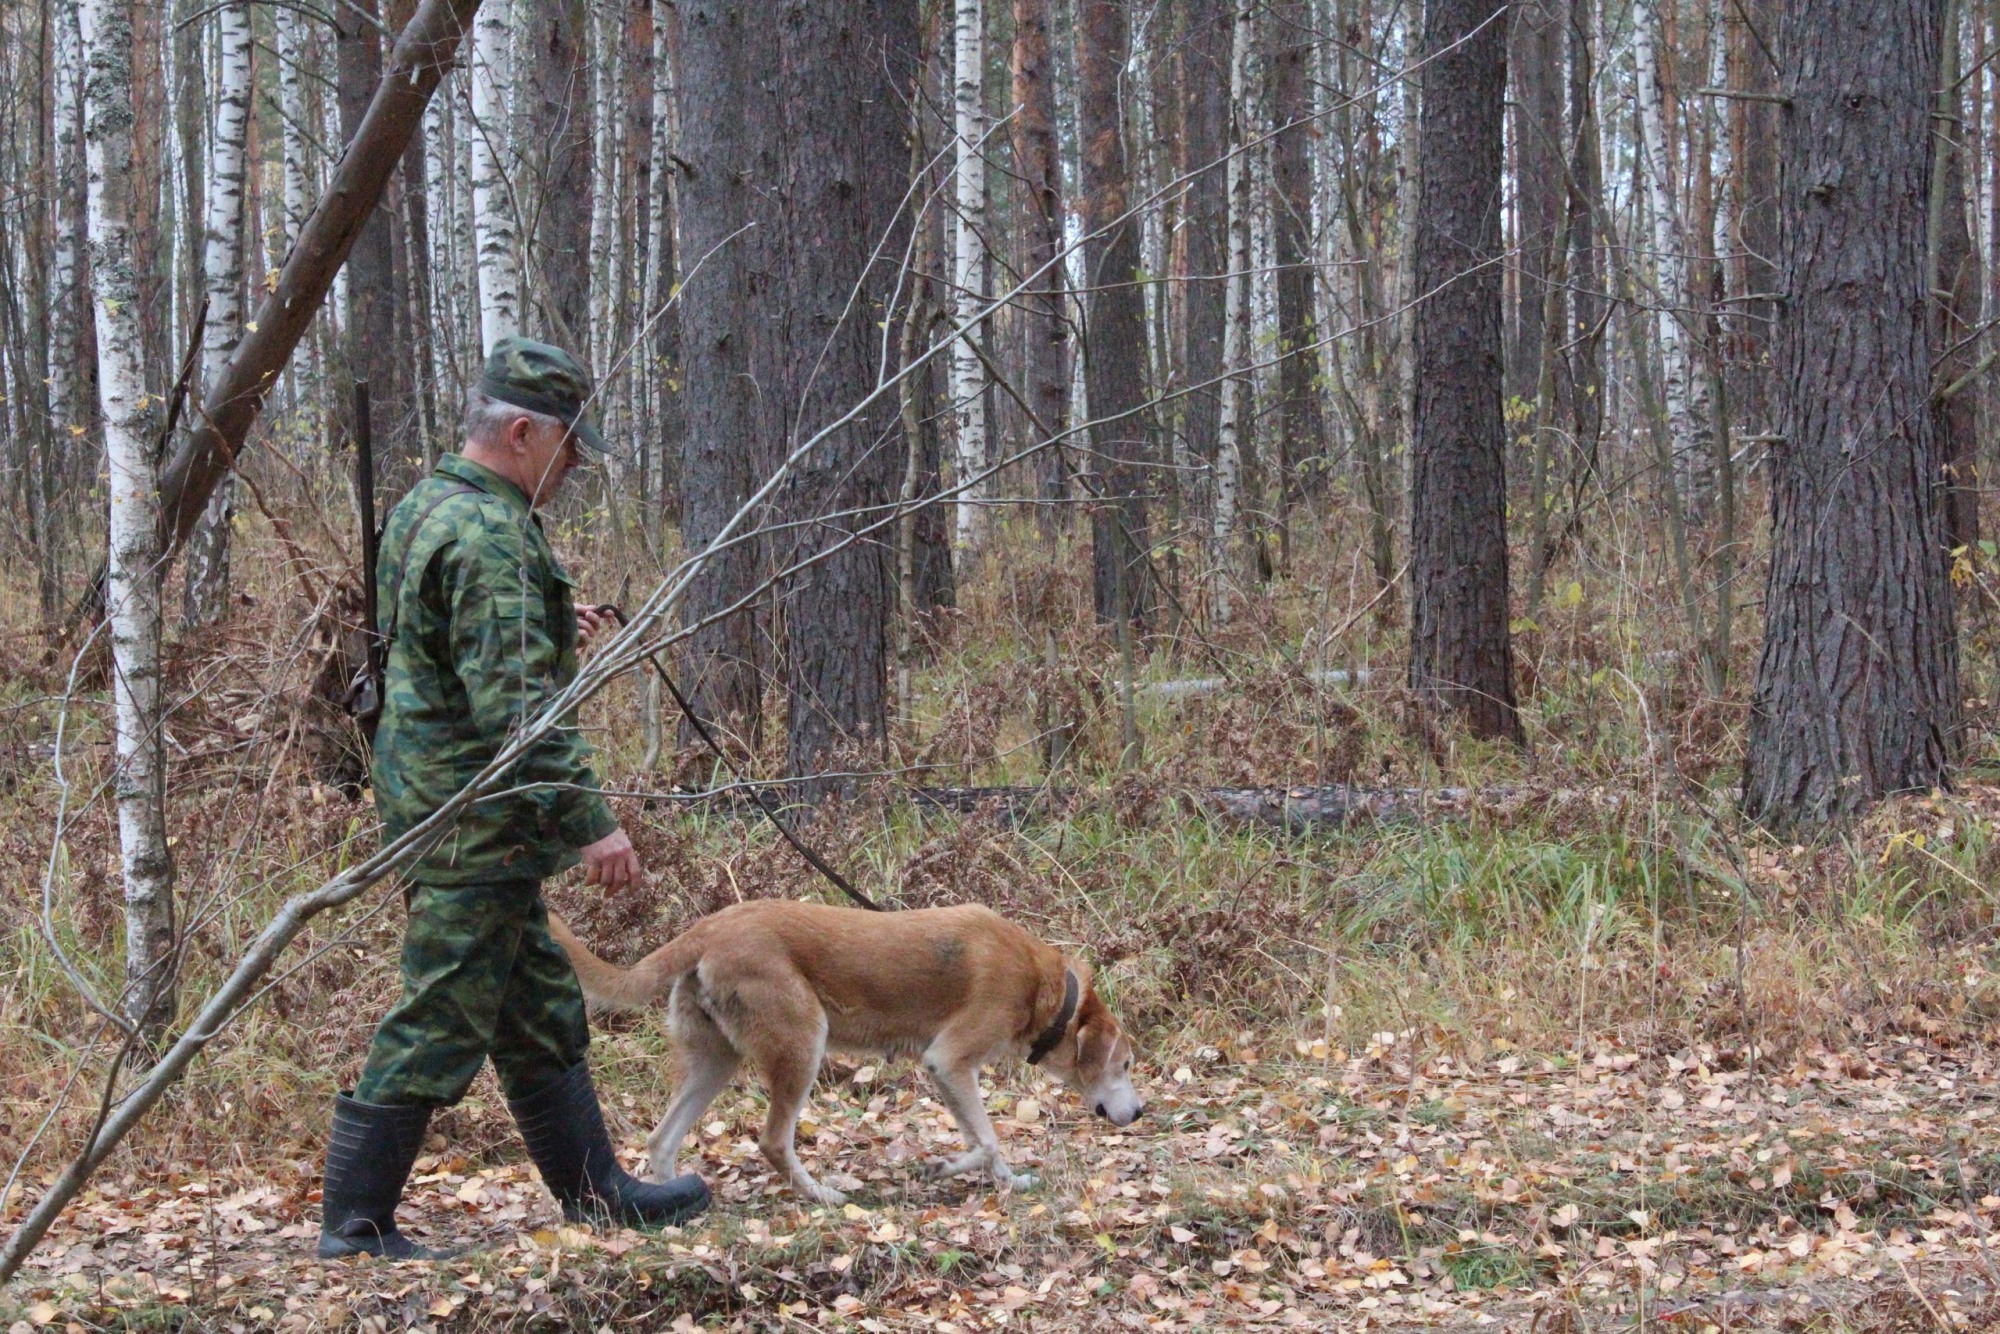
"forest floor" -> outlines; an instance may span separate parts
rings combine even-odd
[[[144,1177],[107,1175],[47,1243],[6,1298],[14,1329],[660,1329],[1169,1329],[1190,1327],[1821,1330],[1990,1329],[2000,1324],[2000,1071],[1991,1056],[1901,1034],[1755,1076],[1682,1057],[1599,1050],[1582,1061],[1510,1050],[1473,1065],[1377,1045],[1354,1054],[1264,1034],[1267,1050],[1202,1048],[1148,1081],[1149,1114],[1131,1131],[1109,1134],[1066,1098],[1004,1079],[991,1100],[1012,1155],[1045,1175],[1038,1189],[998,1194],[975,1182],[924,1183],[915,1166],[956,1143],[948,1119],[909,1071],[843,1068],[816,1096],[805,1136],[810,1169],[854,1193],[843,1210],[804,1207],[778,1185],[754,1147],[760,1109],[743,1093],[724,1098],[700,1133],[699,1164],[718,1196],[707,1219],[657,1236],[567,1227],[525,1165],[482,1166],[447,1149],[420,1161],[404,1225],[426,1241],[482,1248],[450,1263],[314,1262],[316,1161],[271,1162],[246,1145],[239,1160]]]
[[[395,985],[400,896],[384,889],[307,929],[265,991],[120,1149],[0,1298],[0,1330],[391,1330],[1431,1328],[1870,1331],[2000,1329],[2000,792],[1994,785],[1985,626],[1968,617],[1966,778],[1957,792],[1902,798],[1812,844],[1775,840],[1728,813],[1756,627],[1744,613],[1730,697],[1711,698],[1674,642],[1672,600],[1604,566],[1560,588],[1516,637],[1530,747],[1504,752],[1425,732],[1399,682],[1397,627],[1361,615],[1376,590],[1358,565],[1328,556],[1244,601],[1234,622],[1152,646],[1127,692],[1115,639],[1089,622],[1087,571],[1070,550],[996,562],[931,626],[894,743],[896,771],[819,811],[807,834],[823,854],[892,906],[981,901],[1096,962],[1101,988],[1139,1041],[1144,1120],[1115,1133],[1029,1070],[993,1070],[987,1097],[1012,1158],[1043,1177],[1032,1191],[922,1179],[918,1166],[958,1141],[914,1068],[832,1061],[816,1091],[801,1153],[852,1205],[807,1209],[777,1184],[754,1147],[762,1110],[754,1083],[724,1095],[693,1146],[717,1196],[709,1217],[658,1236],[567,1227],[530,1173],[490,1075],[438,1119],[401,1218],[427,1241],[480,1247],[451,1263],[322,1265],[310,1258],[329,1096],[350,1082]],[[116,994],[122,949],[103,681],[0,586],[0,1175],[0,1232],[11,1226],[80,1144],[101,1100],[109,1052],[50,941],[95,989]],[[187,940],[181,1014],[190,1014],[286,897],[335,873],[374,837],[366,792],[324,779],[323,723],[306,706],[316,625],[339,563],[302,573],[256,528],[243,601],[220,632],[169,646],[171,810]],[[693,754],[644,769],[639,682],[622,681],[584,714],[650,883],[614,900],[557,883],[550,898],[604,955],[628,962],[705,913],[745,897],[832,897],[793,853],[743,811],[666,796],[716,781]],[[1195,796],[1208,787],[1340,783],[1469,793],[1438,810],[1292,833],[1220,819]],[[635,1153],[667,1097],[672,1065],[656,1014],[597,1023],[592,1060],[619,1143]],[[900,799],[900,784],[1020,784],[1050,779],[1077,795],[1059,810],[940,812]],[[565,551],[593,588],[619,588],[605,551]],[[1048,774],[1038,732],[1074,742],[1061,774]],[[756,765],[777,771],[783,726],[769,722]],[[1218,689],[1155,687],[1222,674]]]

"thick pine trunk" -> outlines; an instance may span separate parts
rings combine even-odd
[[[1931,409],[1932,361],[1925,255],[1931,117],[1936,104],[1942,6],[1934,0],[1786,0],[1779,41],[1788,109],[1781,122],[1780,266],[1784,293],[1774,340],[1782,442],[1772,452],[1772,541],[1764,640],[1752,700],[1743,800],[1748,815],[1776,828],[1839,819],[1885,794],[1946,784],[1960,708],[1952,600],[1943,553],[1942,458]]]
[[[898,283],[892,265],[870,263],[871,253],[902,254],[908,219],[902,203],[909,172],[902,99],[917,69],[915,0],[791,0],[781,8],[775,38],[779,217],[770,353],[788,417],[781,438],[794,448],[844,414],[877,383],[883,354],[897,345],[878,325]],[[788,773],[803,778],[824,770],[849,748],[873,761],[887,742],[889,629],[894,586],[886,541],[847,541],[847,535],[880,517],[902,479],[897,450],[884,446],[901,432],[895,396],[886,396],[810,450],[783,490],[785,516],[802,524],[773,546],[778,568],[838,548],[780,586],[786,633]]]
[[[1151,603],[1144,480],[1139,469],[1151,456],[1145,377],[1146,328],[1141,279],[1141,222],[1127,215],[1131,183],[1124,140],[1122,79],[1131,50],[1127,0],[1077,0],[1078,131],[1083,146],[1079,209],[1086,234],[1082,249],[1087,297],[1085,372],[1097,504],[1092,509],[1094,609],[1099,620],[1116,623],[1121,616],[1142,627],[1148,619]]]
[[[678,202],[687,273],[681,299],[686,419],[680,458],[681,539],[689,555],[703,552],[762,479],[758,408],[750,358],[755,330],[750,293],[774,224],[762,201],[771,184],[761,76],[764,47],[755,39],[760,27],[749,0],[684,0],[677,6],[680,37]],[[682,661],[684,687],[701,714],[753,749],[761,734],[761,643],[755,610],[748,606],[697,631],[685,644]],[[698,624],[747,599],[758,581],[760,543],[753,537],[742,536],[712,556],[683,603],[688,624]],[[679,741],[684,748],[699,742],[685,722]]]
[[[1456,712],[1477,736],[1521,740],[1511,657],[1502,391],[1500,184],[1507,39],[1504,11],[1487,0],[1433,0],[1425,14],[1418,199],[1414,221],[1413,435],[1411,499],[1411,684],[1427,709]]]
[[[98,382],[110,481],[106,603],[112,649],[116,777],[113,785],[120,839],[126,918],[126,988],[121,1009],[152,1039],[162,1034],[173,1010],[171,958],[175,945],[173,869],[164,822],[164,770],[159,713],[161,596],[157,471],[153,452],[156,416],[143,381],[140,311],[131,229],[134,184],[133,21],[129,0],[84,0],[80,14],[86,73],[83,98],[88,187],[88,238],[99,360]]]
[[[589,59],[590,10],[583,0],[528,0],[515,38],[528,86],[523,92],[531,112],[532,129],[518,157],[531,184],[525,197],[510,204],[514,221],[533,229],[520,251],[530,260],[524,285],[542,319],[521,330],[559,342],[582,360],[596,355],[588,344],[591,333],[593,172],[593,82],[603,62]]]
[[[1049,0],[1014,0],[1014,37],[1012,74],[1014,158],[1024,204],[1025,266],[1030,278],[1021,314],[1026,398],[1048,433],[1060,433],[1068,423],[1067,321],[1064,308],[1063,221],[1063,186],[1050,41]],[[1060,502],[1066,493],[1065,450],[1059,444],[1046,450],[1036,467],[1042,499]],[[1059,511],[1044,511],[1052,528],[1060,522]]]
[[[208,160],[202,272],[207,306],[200,370],[202,385],[219,383],[222,370],[241,337],[243,321],[243,260],[251,74],[251,27],[248,0],[230,0],[217,10],[217,82]],[[226,475],[216,488],[187,548],[182,619],[190,626],[210,625],[221,618],[227,604],[234,479]]]

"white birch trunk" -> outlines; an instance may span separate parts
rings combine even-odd
[[[1218,622],[1227,622],[1231,615],[1232,554],[1235,544],[1245,431],[1251,390],[1247,369],[1250,313],[1251,221],[1248,82],[1253,33],[1250,6],[1245,3],[1235,14],[1232,25],[1229,152],[1227,168],[1227,229],[1228,243],[1223,360],[1211,535],[1211,565],[1214,571],[1213,615]]]
[[[62,0],[53,7],[53,151],[55,156],[51,290],[52,316],[48,333],[49,406],[59,448],[67,455],[69,442],[85,433],[89,413],[80,399],[82,345],[78,333],[89,286],[84,280],[85,246],[82,86],[83,58],[76,0]]]
[[[288,255],[299,234],[317,191],[311,183],[311,142],[306,132],[308,109],[306,98],[306,47],[309,34],[304,17],[287,4],[274,8],[279,64],[277,79],[283,155],[282,176],[282,250]],[[288,374],[295,409],[316,404],[318,379],[317,340],[310,338],[302,341]]]
[[[511,17],[509,0],[486,0],[474,21],[471,79],[471,181],[476,242],[481,354],[499,339],[517,334],[520,328],[521,274],[518,233],[507,178],[510,159],[512,86]]]
[[[466,289],[465,268],[456,261],[455,240],[459,225],[458,177],[452,166],[453,89],[441,87],[426,108],[422,127],[427,198],[430,209],[427,262],[431,265],[432,372],[442,403],[455,404],[465,383],[461,351]],[[445,427],[451,424],[449,413],[441,408]]]
[[[614,230],[616,223],[616,154],[618,113],[614,25],[607,20],[602,3],[590,6],[591,94],[594,115],[591,124],[592,151],[588,321],[586,363],[591,365],[596,382],[603,385],[612,352]]]
[[[977,474],[985,467],[987,444],[984,370],[974,341],[981,333],[970,325],[983,305],[983,229],[986,186],[984,148],[986,118],[983,100],[984,28],[982,0],[956,0],[954,43],[954,130],[956,141],[954,180],[957,225],[953,258],[954,320],[964,335],[953,347],[950,368],[950,391],[956,414],[956,464],[960,480]],[[960,550],[971,554],[983,546],[984,528],[981,506],[984,484],[961,492],[955,508],[955,539]]]
[[[247,172],[246,155],[251,89],[251,33],[248,0],[230,0],[217,10],[218,38],[214,114],[205,184],[203,267],[204,292],[208,305],[199,375],[202,388],[218,383],[223,369],[241,338],[243,322],[243,247]],[[233,511],[233,475],[224,475],[187,545],[183,620],[191,626],[210,625],[220,618],[227,605],[230,534]]]
[[[1698,373],[1686,320],[1691,319],[1692,292],[1679,192],[1673,174],[1657,45],[1662,29],[1657,0],[1636,0],[1634,7],[1634,42],[1644,183],[1647,191],[1660,308],[1655,322],[1663,369],[1662,396],[1673,446],[1676,474],[1690,507],[1699,508],[1711,447],[1706,377]]]
[[[133,34],[129,0],[83,0],[80,31],[87,64],[83,96],[87,173],[87,227],[99,361],[98,380],[110,482],[106,607],[112,648],[116,773],[114,785],[126,910],[126,1013],[148,1033],[162,1032],[173,1005],[169,960],[174,944],[173,870],[167,844],[158,698],[160,621],[159,530],[153,418],[143,380],[137,277],[129,236],[133,185]]]
[[[653,132],[650,156],[650,181],[655,197],[644,204],[648,221],[645,264],[643,317],[649,321],[658,315],[680,279],[676,267],[679,250],[669,229],[677,223],[678,211],[671,154],[678,138],[674,73],[668,26],[674,13],[670,0],[653,0],[653,82],[652,95]],[[653,350],[653,333],[646,334],[648,345],[636,359],[644,372],[643,383],[647,407],[646,437],[654,442],[652,453],[661,478],[668,476],[668,463],[663,451],[671,445],[663,430],[668,417],[665,395],[671,392],[670,377],[678,368],[662,365]],[[648,499],[656,495],[648,478],[641,477],[641,491]]]

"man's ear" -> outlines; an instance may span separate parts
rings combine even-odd
[[[525,453],[530,443],[530,438],[535,426],[534,420],[526,415],[517,415],[510,424],[507,436],[509,448],[519,454]]]

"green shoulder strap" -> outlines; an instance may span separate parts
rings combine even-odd
[[[445,500],[457,495],[482,493],[477,487],[459,483],[440,491],[424,510],[410,530],[410,536],[398,565],[397,573],[388,611],[388,624],[382,634],[385,664],[388,649],[394,643],[400,618],[401,598],[412,553],[418,545],[425,524]]]

